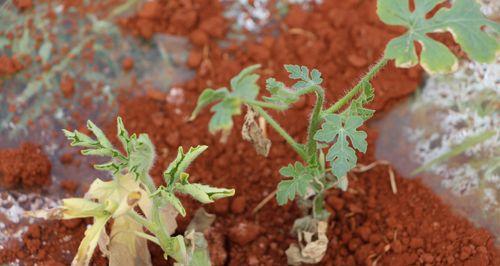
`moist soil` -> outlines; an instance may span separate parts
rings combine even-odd
[[[125,32],[147,39],[157,32],[188,36],[193,46],[186,63],[197,73],[192,81],[174,86],[183,93],[169,94],[149,90],[145,95],[132,98],[125,96],[121,97],[119,114],[123,119],[129,132],[147,133],[157,148],[158,156],[151,174],[160,185],[162,171],[175,156],[179,145],[186,147],[204,144],[210,147],[190,168],[192,181],[236,189],[236,195],[207,206],[208,210],[218,215],[208,236],[214,265],[286,265],[285,249],[295,240],[290,231],[294,220],[302,215],[294,203],[280,208],[273,199],[256,213],[251,213],[257,204],[274,190],[281,179],[277,169],[298,158],[276,133],[269,129],[272,146],[268,159],[257,155],[251,144],[243,141],[238,130],[242,123],[242,118],[237,116],[233,130],[226,144],[220,143],[219,136],[209,135],[207,127],[210,116],[207,112],[194,121],[187,121],[199,94],[206,87],[226,86],[230,78],[245,66],[261,62],[261,81],[270,75],[286,81],[282,65],[286,63],[295,63],[317,68],[323,73],[329,102],[341,97],[382,53],[386,42],[398,33],[400,29],[387,28],[378,20],[375,11],[375,1],[330,1],[307,12],[293,5],[287,16],[272,29],[268,29],[240,43],[233,43],[224,39],[231,23],[222,17],[223,8],[218,1],[151,1],[146,3],[136,15],[119,21]],[[331,213],[328,230],[329,246],[322,265],[500,265],[500,254],[490,233],[474,226],[463,217],[457,216],[434,194],[417,179],[404,179],[396,173],[397,194],[392,193],[387,166],[378,166],[366,172],[352,175],[348,192],[331,190],[326,199],[328,208]],[[20,241],[11,241],[0,253],[0,264],[19,260],[21,265],[69,265],[89,220],[71,220],[67,221],[44,221],[30,226]],[[0,161],[10,160],[8,164],[0,164],[0,179],[5,187],[28,187],[32,184],[31,176],[40,176],[40,180],[50,180],[50,164],[45,156],[31,143],[16,149],[0,151]],[[383,110],[416,90],[422,78],[422,71],[417,68],[407,70],[397,69],[390,65],[373,80],[376,93],[375,101],[371,107],[383,114]],[[277,119],[297,140],[304,140],[309,109],[314,101],[313,97],[307,97],[285,113],[274,113]],[[360,154],[360,163],[367,164],[375,161],[374,152],[377,131],[367,126],[369,147],[366,155]],[[199,204],[187,198],[183,198],[188,215],[179,221],[178,233],[182,233]],[[158,247],[150,245],[154,265],[168,265]],[[96,251],[92,265],[106,265],[106,260]],[[108,134],[116,134],[114,120],[104,125]],[[220,40],[230,43],[221,49]],[[21,164],[19,174],[13,169]],[[63,157],[67,165],[73,161]],[[85,188],[89,184],[75,184]]]

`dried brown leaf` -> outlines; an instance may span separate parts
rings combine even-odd
[[[271,141],[266,137],[262,129],[255,120],[256,114],[251,107],[247,106],[247,112],[245,116],[245,120],[242,129],[242,135],[243,139],[248,141],[252,143],[258,154],[260,154],[266,157],[268,156],[271,145]]]

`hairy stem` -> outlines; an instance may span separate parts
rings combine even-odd
[[[302,146],[293,139],[278,123],[278,122],[273,119],[262,107],[253,105],[252,106],[256,112],[257,111],[259,114],[261,116],[274,128],[301,157],[303,160],[307,161],[308,157]]]
[[[321,114],[323,106],[324,100],[324,90],[320,87],[314,85],[316,97],[316,102],[311,116],[308,131],[306,149],[307,149],[307,153],[310,158],[310,160],[317,161],[317,145],[315,139],[314,141],[314,136],[318,129],[321,121]]]
[[[372,66],[368,73],[364,76],[362,78],[344,97],[339,100],[334,104],[323,112],[324,115],[327,114],[335,113],[351,100],[353,97],[359,93],[365,83],[370,81],[387,63],[388,61],[389,60],[384,57],[382,57],[376,64]]]
[[[154,233],[160,243],[160,247],[164,250],[165,253],[170,254],[174,253],[171,246],[171,242],[172,238],[166,230],[166,226],[164,226],[164,222],[161,217],[159,209],[161,205],[161,200],[157,197],[153,197],[153,204],[151,212],[152,222],[147,220],[146,222],[150,223],[152,228],[148,228],[143,222],[142,224],[149,230]],[[157,190],[153,180],[149,174],[146,174],[142,180],[145,185],[149,191],[150,194]],[[140,214],[139,216],[144,219]]]

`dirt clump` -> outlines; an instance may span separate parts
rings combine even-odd
[[[23,11],[25,10],[33,7],[33,3],[32,0],[13,0],[13,4],[20,10]]]
[[[51,163],[39,145],[28,143],[24,143],[18,148],[4,149],[0,150],[0,186],[7,189],[18,188],[38,188],[49,185],[51,182]]]
[[[19,60],[15,57],[9,57],[6,55],[1,55],[0,58],[0,77],[14,74],[22,70],[23,66]]]
[[[129,32],[147,39],[152,37],[154,33],[160,32],[186,36],[190,34],[196,39],[198,44],[206,43],[208,38],[222,38],[228,30],[229,25],[222,15],[223,7],[220,1],[207,0],[197,1],[170,1],[168,2],[155,0],[146,2],[137,13],[137,14],[120,22]]]

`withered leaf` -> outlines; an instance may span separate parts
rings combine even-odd
[[[263,131],[255,120],[256,115],[254,111],[251,107],[247,105],[247,112],[245,116],[245,120],[242,129],[242,135],[243,139],[248,141],[252,143],[258,154],[260,154],[266,157],[268,156],[271,145],[271,141],[264,135]]]

